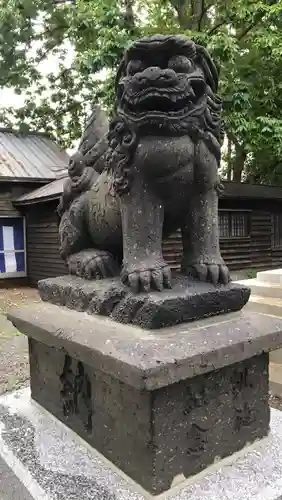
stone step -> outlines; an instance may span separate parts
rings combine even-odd
[[[282,299],[269,297],[263,297],[252,294],[251,295],[250,299],[246,307],[250,310],[253,311],[282,317]]]
[[[267,282],[259,281],[256,279],[252,279],[248,280],[242,280],[235,282],[244,285],[250,288],[251,288],[252,295],[277,299],[282,299],[282,282],[281,284],[277,283],[271,283]]]
[[[269,380],[270,392],[275,396],[282,397],[282,349],[279,349],[270,353]],[[257,311],[258,312],[282,317],[282,299],[276,299],[268,297],[263,297],[252,295],[246,307],[253,312]]]
[[[257,279],[259,282],[268,283],[282,284],[282,269],[273,269],[275,270],[262,271],[257,273]]]
[[[271,361],[269,365],[269,388],[272,395],[277,396],[281,398],[282,396],[282,366],[279,362],[275,362],[277,363]],[[278,355],[276,360],[274,361],[278,361],[278,357],[280,356],[280,360],[282,356],[282,351],[278,350],[276,354]]]
[[[253,312],[257,312],[271,315],[276,316],[282,317],[282,299],[276,299],[252,295],[246,307]],[[282,349],[275,350],[270,353],[270,358],[271,362],[276,363],[281,365],[281,371],[282,369]],[[281,383],[280,393],[282,396],[282,376],[280,384]],[[271,376],[270,379],[271,382]]]

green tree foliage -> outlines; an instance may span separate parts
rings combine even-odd
[[[82,126],[92,104],[99,102],[110,109],[113,98],[113,77],[119,60],[124,50],[131,41],[143,35],[158,33],[183,33],[208,47],[221,67],[221,92],[224,102],[224,117],[228,142],[225,173],[227,178],[235,180],[247,179],[257,182],[273,182],[282,184],[282,121],[280,117],[282,106],[280,91],[282,86],[282,0],[146,0],[0,0],[0,87],[12,87],[17,93],[26,95],[24,107],[14,110],[12,101],[1,111],[0,120],[2,125],[15,124],[19,127],[47,131],[64,146],[69,146],[80,136]],[[57,60],[57,71],[51,67],[42,75],[42,64],[51,56]],[[70,46],[74,57],[68,62]]]

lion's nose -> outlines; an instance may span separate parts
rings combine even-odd
[[[169,69],[162,69],[158,67],[152,67],[145,69],[142,73],[138,73],[136,76],[139,84],[142,85],[149,84],[157,87],[161,87],[174,86],[177,82],[177,75],[173,70]]]

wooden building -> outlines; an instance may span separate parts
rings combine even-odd
[[[65,274],[67,273],[67,269],[59,254],[59,248],[58,229],[59,219],[57,213],[57,207],[65,179],[64,177],[38,189],[22,196],[14,202],[15,206],[20,210],[26,221],[26,242],[27,262],[28,280],[30,285],[36,285],[38,280],[48,277],[53,277]]]
[[[5,129],[0,129],[0,281],[0,286],[4,287],[17,284],[19,282],[23,283],[27,278],[27,267],[26,236],[28,232],[26,226],[26,217],[12,202],[22,195],[47,184],[65,174],[68,161],[68,155],[59,149],[49,138],[42,134],[21,134]]]
[[[224,193],[219,201],[220,245],[223,257],[231,270],[246,269],[262,269],[282,266],[282,187],[254,185],[226,182]],[[58,244],[58,217],[56,213],[57,204],[62,191],[64,179],[60,179],[36,190],[23,195],[14,202],[14,207],[22,213],[26,221],[26,245],[28,278],[31,285],[35,285],[39,279],[65,274],[67,270],[59,255]],[[164,256],[172,268],[179,270],[182,252],[180,232],[178,231],[163,243]]]

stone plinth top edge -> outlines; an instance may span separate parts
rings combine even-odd
[[[100,316],[92,316],[47,303],[40,303],[12,310],[8,313],[8,318],[20,332],[37,341],[64,351],[73,357],[138,389],[153,390],[205,373],[227,366],[259,354],[277,349],[282,347],[282,318],[245,311],[211,318],[192,323],[183,324],[160,330],[145,330],[137,327],[121,324]]]

